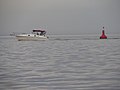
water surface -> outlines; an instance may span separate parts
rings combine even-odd
[[[62,35],[50,35],[50,40],[44,41],[18,41],[13,37],[0,36],[0,90],[120,90],[120,37],[116,36],[112,36],[111,38],[104,40],[100,40],[98,36],[93,35],[89,36],[79,35],[75,36],[69,35],[66,36]]]

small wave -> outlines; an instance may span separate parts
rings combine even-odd
[[[110,39],[120,39],[120,38],[107,38]]]
[[[76,39],[72,38],[74,39],[71,38],[71,39],[59,38],[55,38],[54,40],[66,41],[71,40],[78,40],[80,39]]]

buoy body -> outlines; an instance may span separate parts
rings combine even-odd
[[[102,30],[102,36],[101,34],[100,39],[107,39],[107,35],[106,37],[105,32],[106,31]],[[104,30],[104,27],[103,28]]]

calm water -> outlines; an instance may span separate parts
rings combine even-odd
[[[110,36],[112,37],[106,40],[100,40],[98,36],[93,35],[89,36],[63,36],[57,35],[59,36],[50,36],[50,40],[44,41],[17,41],[14,37],[10,37],[0,36],[0,90],[120,90],[120,36]]]

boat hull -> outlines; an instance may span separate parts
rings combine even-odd
[[[46,40],[49,38],[45,36],[36,36],[38,35],[34,36],[30,36],[22,35],[17,35],[16,37],[18,41],[33,41]]]

